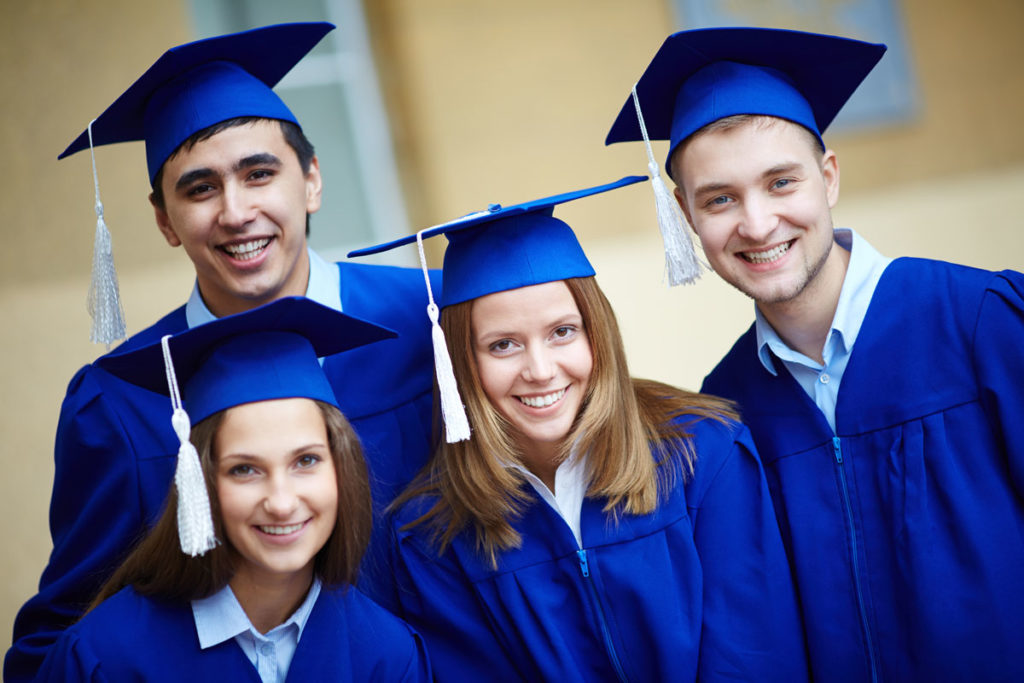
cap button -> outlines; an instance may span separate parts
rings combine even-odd
[[[496,212],[501,210],[501,205],[496,203],[493,203],[488,206],[488,211],[492,213]]]

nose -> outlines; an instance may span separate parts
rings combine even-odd
[[[740,225],[738,231],[741,236],[753,242],[765,241],[778,225],[778,217],[774,212],[769,202],[759,197],[747,197],[744,201]]]
[[[549,349],[541,345],[536,345],[525,354],[525,365],[523,369],[523,377],[528,381],[536,383],[543,383],[552,379],[555,375],[556,369],[556,365]]]
[[[268,482],[268,488],[263,503],[264,510],[273,517],[284,519],[292,515],[298,506],[298,497],[292,482],[285,476],[274,476]]]
[[[253,218],[255,211],[248,193],[242,188],[229,183],[223,190],[219,220],[223,227],[236,230],[244,228]]]

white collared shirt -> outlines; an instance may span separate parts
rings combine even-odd
[[[226,586],[209,597],[191,602],[194,619],[201,649],[206,649],[233,638],[256,669],[263,683],[284,683],[292,659],[313,607],[321,591],[321,581],[315,577],[304,601],[288,620],[264,634],[259,633],[251,623],[230,587]]]
[[[316,254],[311,248],[307,247],[309,258],[310,273],[306,293],[306,297],[340,312],[342,308],[340,293],[340,275],[337,264],[329,263]],[[216,319],[203,300],[199,290],[198,281],[196,281],[189,299],[186,305],[186,319],[189,329]]]
[[[513,469],[520,471],[538,494],[566,523],[570,527],[579,548],[583,547],[581,536],[581,511],[588,484],[585,469],[585,458],[572,454],[558,466],[555,472],[553,493],[536,475],[518,464],[508,465]]]
[[[771,374],[776,375],[772,355],[779,359],[824,414],[831,428],[835,433],[835,410],[840,383],[875,289],[885,269],[894,260],[881,255],[865,240],[850,229],[838,229],[833,232],[836,245],[850,251],[850,257],[833,321],[822,352],[823,363],[819,363],[786,345],[757,308],[755,326],[759,361]]]

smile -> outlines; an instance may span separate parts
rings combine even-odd
[[[252,259],[258,256],[267,246],[270,242],[272,238],[262,238],[238,244],[222,245],[221,249],[236,259],[244,261]]]
[[[293,533],[300,530],[305,526],[306,522],[283,526],[275,525],[257,525],[257,528],[264,533],[271,535],[285,535]]]
[[[565,394],[568,388],[564,388],[560,390],[549,394],[535,397],[519,396],[515,397],[522,403],[528,406],[536,408],[541,408],[549,406],[561,399]]]
[[[795,240],[792,240],[767,250],[758,252],[741,252],[740,255],[743,259],[751,263],[758,264],[770,263],[779,259],[789,250]]]

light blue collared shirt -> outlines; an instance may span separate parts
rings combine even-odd
[[[321,591],[321,581],[315,577],[304,601],[288,620],[263,635],[255,629],[229,586],[202,600],[193,600],[191,604],[201,649],[206,649],[233,638],[256,669],[263,683],[284,683],[292,659],[314,605]]]
[[[340,275],[337,264],[329,263],[323,259],[311,249],[307,247],[309,258],[310,270],[309,279],[305,296],[321,304],[341,312],[342,308],[340,296]],[[185,309],[187,323],[190,328],[216,319],[203,300],[196,281]]]
[[[780,360],[824,414],[831,428],[835,433],[835,410],[840,383],[875,289],[885,269],[894,260],[881,255],[865,240],[850,229],[836,229],[834,233],[835,244],[851,253],[832,325],[824,346],[822,356],[824,363],[820,364],[786,345],[757,308],[755,326],[759,361],[771,374],[776,375],[772,354]]]

